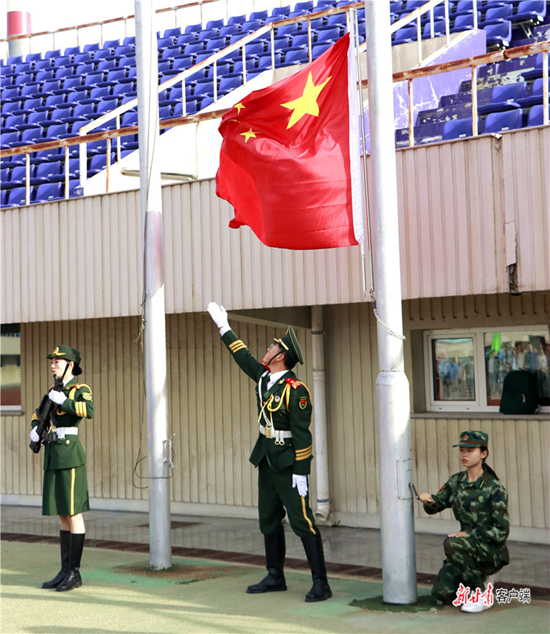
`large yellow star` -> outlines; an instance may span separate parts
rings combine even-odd
[[[239,114],[240,112],[240,110],[246,107],[241,103],[238,103],[234,106],[237,110]]]
[[[241,133],[239,134],[245,137],[245,143],[247,142],[249,138],[254,137],[252,138],[256,138],[256,134],[251,128],[249,131]]]
[[[314,85],[311,72],[310,71],[302,96],[297,99],[287,103],[281,104],[284,107],[293,110],[290,120],[287,126],[287,130],[297,123],[304,115],[309,114],[315,116],[319,116],[319,107],[316,100],[322,90],[331,78],[330,75],[322,84]]]

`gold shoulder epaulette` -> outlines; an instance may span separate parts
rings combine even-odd
[[[88,385],[84,384],[78,384],[74,386],[73,387],[78,390],[84,388],[84,387],[91,391],[91,389]]]

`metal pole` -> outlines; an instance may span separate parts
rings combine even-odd
[[[144,262],[143,299],[144,323],[144,366],[146,397],[148,452],[150,551],[150,564],[153,569],[169,569],[172,564],[170,536],[170,507],[169,476],[164,454],[164,443],[168,440],[166,342],[162,198],[158,148],[159,132],[158,101],[157,93],[158,77],[157,43],[155,28],[156,18],[152,0],[135,0],[136,46],[137,73],[141,211]]]
[[[397,185],[393,108],[387,108],[393,101],[392,58],[389,15],[386,4],[375,0],[365,0],[371,146],[372,178],[370,182],[375,223],[375,286],[376,290],[379,372],[376,384],[378,453],[379,469],[383,581],[383,598],[385,602],[399,604],[413,603],[417,600],[413,505],[409,484],[412,480],[412,460],[410,416],[409,384],[404,372],[403,331],[399,247]]]

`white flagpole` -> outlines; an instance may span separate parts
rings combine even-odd
[[[412,458],[409,385],[404,369],[403,327],[400,266],[396,160],[395,153],[392,72],[392,56],[388,5],[378,0],[365,0],[372,177],[371,188],[375,222],[375,269],[379,371],[376,386],[377,429],[383,577],[383,598],[386,603],[409,604],[417,600],[413,502],[409,485],[412,481]]]

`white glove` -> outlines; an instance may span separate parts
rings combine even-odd
[[[61,406],[65,401],[67,398],[65,394],[63,392],[59,391],[52,390],[49,394],[49,399],[53,402]]]
[[[292,479],[292,483],[293,481],[292,488],[297,487],[298,492],[301,497],[305,497],[308,491],[307,476],[293,474]]]
[[[35,442],[39,442],[40,440],[39,434],[37,432],[35,427],[34,427],[31,429],[30,436],[31,441]]]
[[[223,306],[219,306],[216,302],[210,302],[208,305],[208,310],[213,320],[216,324],[220,330],[225,328],[225,329],[229,330],[229,326],[227,312]]]

